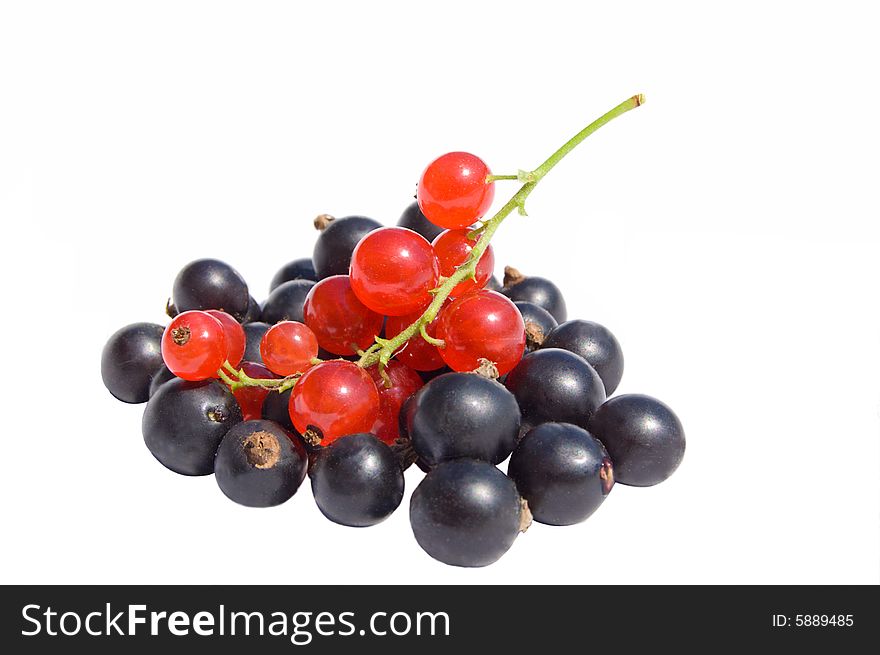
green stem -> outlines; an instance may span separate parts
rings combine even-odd
[[[488,175],[486,178],[486,183],[488,184],[496,181],[507,180],[517,180],[520,178],[516,173],[512,175]]]
[[[286,378],[276,379],[265,379],[253,378],[247,375],[243,369],[236,369],[227,362],[225,362],[224,367],[228,372],[236,376],[239,382],[244,386],[254,386],[271,387],[280,386]]]
[[[219,369],[218,374],[219,378],[230,387],[230,390],[234,392],[242,386],[240,382],[236,381],[231,378],[225,373],[223,369]]]
[[[295,386],[300,376],[293,377],[288,377],[283,379],[283,383],[273,389],[279,393],[283,393],[288,390]]]
[[[482,224],[469,232],[466,236],[468,240],[474,240],[478,238],[482,234],[486,224]]]
[[[644,103],[644,96],[639,94],[626,100],[590,124],[565,143],[537,168],[529,173],[512,176],[488,176],[487,182],[499,179],[524,179],[528,180],[500,210],[479,229],[479,239],[465,262],[435,290],[432,302],[419,318],[392,339],[383,340],[364,352],[357,363],[364,368],[377,364],[386,365],[398,350],[411,338],[425,330],[435,318],[454,287],[469,277],[473,277],[480,258],[488,247],[492,237],[505,218],[516,209],[521,215],[525,215],[525,201],[543,177],[570,152],[594,132],[612,120]]]
[[[421,337],[428,343],[437,347],[443,348],[445,347],[445,343],[442,339],[438,339],[433,337],[427,333],[427,326],[424,324],[422,324],[419,329]]]
[[[283,378],[268,379],[254,378],[247,375],[243,369],[236,369],[227,360],[218,372],[218,376],[222,381],[228,385],[233,392],[244,387],[260,387],[265,389],[282,393],[295,385],[301,374],[297,373]],[[324,360],[315,360],[319,363]]]
[[[612,120],[633,109],[638,107],[645,102],[644,94],[638,94],[626,100],[590,124],[568,141],[533,172],[536,178],[536,183],[572,150],[594,132]]]

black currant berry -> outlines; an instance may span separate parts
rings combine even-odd
[[[404,211],[398,220],[397,225],[417,232],[431,242],[445,229],[432,223],[425,217],[417,201],[410,204]]]
[[[495,275],[493,275],[486,284],[484,288],[498,292],[502,292],[503,288],[501,284]]]
[[[583,428],[567,423],[544,423],[530,430],[514,450],[508,469],[508,475],[515,483],[519,491],[527,501],[534,520],[551,525],[571,525],[585,520],[600,506],[614,484],[612,462],[603,444]]]
[[[161,341],[164,329],[161,325],[143,322],[131,324],[120,329],[109,338],[102,351],[101,364],[101,371],[103,382],[112,395],[125,403],[143,403],[149,399],[151,383],[164,366],[161,350]]]
[[[372,219],[361,216],[349,216],[331,221],[322,231],[315,244],[312,259],[318,280],[335,275],[348,275],[353,250],[360,240],[368,233],[380,227],[380,223]]]
[[[251,296],[249,298],[249,302],[247,311],[240,321],[243,324],[247,324],[260,321],[261,319],[262,309],[259,303]]]
[[[241,275],[227,263],[214,259],[200,259],[187,264],[178,274],[174,282],[172,295],[174,306],[178,312],[213,309],[222,310],[240,319],[247,315],[250,297],[247,285]]]
[[[609,330],[600,324],[583,320],[571,320],[557,326],[545,339],[543,346],[549,348],[561,348],[581,356],[596,370],[603,382],[606,392],[606,396],[610,396],[617,388],[623,375],[624,365],[623,353],[617,340]]]
[[[264,335],[271,327],[268,323],[259,321],[243,324],[246,341],[246,346],[243,360],[262,364],[263,362],[260,347],[261,342]]]
[[[222,439],[229,429],[242,421],[241,410],[233,395],[226,386],[217,381],[190,382],[180,379],[174,379],[160,386],[153,397],[148,401],[143,417],[142,426],[145,443],[154,456],[165,466],[175,472],[186,475],[207,475],[213,472],[215,454]]]
[[[652,486],[665,480],[675,471],[681,462],[685,451],[685,437],[682,424],[670,408],[660,401],[646,395],[628,394],[609,399],[595,412],[589,423],[589,431],[604,444],[614,463],[615,481],[632,486]]]
[[[412,405],[407,408],[407,433],[418,456],[426,465],[433,467],[445,461],[465,457],[497,464],[506,459],[515,446],[520,426],[520,412],[515,397],[501,383],[470,373],[448,373],[432,380],[415,394]]]
[[[300,279],[316,281],[318,280],[311,258],[302,258],[291,261],[276,272],[270,283],[270,292],[273,291],[284,282]]]
[[[540,348],[552,330],[558,325],[556,319],[546,310],[530,302],[522,301],[513,302],[522,315],[525,327],[526,335],[526,351],[531,352]]]
[[[292,390],[290,389],[282,393],[274,392],[270,392],[266,397],[263,403],[262,410],[262,417],[267,420],[273,421],[281,425],[287,430],[296,434],[296,430],[293,425],[289,408],[290,398]]]
[[[533,427],[545,422],[567,422],[586,428],[591,415],[605,400],[605,391],[601,380],[593,368],[581,357],[565,350],[552,348],[539,350],[525,355],[519,363],[507,376],[505,385],[515,396],[521,410],[523,423]]]
[[[251,507],[269,507],[282,504],[294,495],[304,479],[308,468],[308,457],[300,441],[275,422],[264,420],[253,420],[243,422],[231,428],[223,438],[216,455],[214,470],[217,483],[225,495],[236,503]]]
[[[299,279],[282,283],[271,293],[263,305],[262,322],[272,325],[282,321],[291,321],[304,322],[303,307],[305,299],[315,282],[310,280]]]
[[[486,566],[498,560],[511,546],[519,533],[529,526],[530,516],[513,481],[491,464],[475,460],[461,459],[441,464],[428,473],[413,493],[410,505],[410,521],[417,542],[432,557],[446,564],[467,567]]]
[[[355,527],[364,527],[376,524],[388,517],[400,505],[404,490],[404,476],[398,460],[390,447],[371,434],[354,434],[337,439],[318,453],[309,473],[314,497],[321,512],[330,520],[340,524]]]
[[[512,300],[530,302],[547,310],[560,324],[567,319],[566,303],[560,290],[555,284],[545,278],[524,276],[515,269],[508,266],[505,270],[504,286],[501,292]]]
[[[158,373],[153,378],[150,384],[149,391],[149,397],[152,397],[163,384],[177,377],[163,364]]]

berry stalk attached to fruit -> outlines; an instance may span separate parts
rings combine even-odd
[[[591,134],[615,118],[643,104],[645,100],[644,94],[638,94],[626,100],[590,124],[569,140],[537,168],[529,172],[521,171],[516,175],[489,175],[486,179],[486,184],[493,184],[495,180],[517,180],[523,182],[523,187],[492,217],[467,236],[480,236],[467,260],[458,267],[454,274],[444,280],[441,285],[432,291],[434,298],[423,314],[408,327],[391,339],[376,338],[376,343],[363,353],[357,365],[365,368],[377,364],[384,368],[397,351],[405,345],[408,340],[418,334],[426,341],[443,349],[446,343],[427,334],[426,328],[436,317],[444,303],[457,284],[474,277],[478,262],[489,245],[494,234],[502,222],[516,209],[520,215],[526,215],[525,204],[527,198],[544,176],[570,152]]]

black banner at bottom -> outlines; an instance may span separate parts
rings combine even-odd
[[[84,646],[91,653],[116,652],[134,644],[161,648],[163,653],[188,652],[222,641],[257,652],[343,652],[367,646],[381,648],[383,652],[441,652],[453,647],[489,644],[494,648],[529,649],[581,644],[584,649],[597,648],[626,652],[647,646],[665,649],[690,645],[700,647],[807,646],[809,650],[860,644],[879,636],[877,587],[556,587],[522,586],[493,587],[311,586],[235,587],[113,586],[2,587],[2,646],[19,646],[10,652],[64,652]]]

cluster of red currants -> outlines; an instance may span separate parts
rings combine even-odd
[[[419,232],[403,227],[381,227],[365,234],[350,253],[349,273],[323,276],[309,291],[302,306],[303,322],[287,320],[272,325],[261,338],[260,353],[265,370],[258,369],[250,361],[243,372],[248,377],[271,375],[297,377],[288,405],[294,427],[315,444],[327,445],[344,435],[371,431],[390,444],[398,438],[397,419],[402,402],[423,384],[416,371],[434,371],[446,366],[456,371],[478,370],[482,360],[492,361],[499,374],[508,373],[520,359],[526,340],[522,316],[511,300],[494,291],[483,289],[493,275],[494,255],[490,245],[478,260],[472,276],[455,285],[437,316],[426,328],[431,344],[419,335],[410,339],[387,365],[365,367],[342,359],[318,360],[319,348],[336,357],[357,356],[373,345],[380,334],[389,340],[417,321],[433,300],[439,284],[467,260],[477,241],[469,236],[469,227],[489,209],[494,193],[494,182],[485,182],[490,171],[480,159],[467,153],[449,153],[429,165],[419,184],[419,205],[432,224],[444,229],[430,242]],[[165,365],[175,376],[192,381],[224,377],[250,411],[268,391],[267,386],[236,388],[244,383],[236,373],[245,353],[245,331],[234,317],[218,309],[185,311],[174,317],[162,336],[162,354]]]
[[[617,339],[603,325],[568,319],[563,295],[551,281],[506,269],[503,287],[493,276],[494,255],[485,233],[493,222],[479,224],[493,201],[495,179],[482,159],[457,151],[432,161],[419,180],[417,199],[391,228],[364,217],[316,218],[320,233],[311,258],[292,261],[275,275],[267,301],[257,305],[240,275],[226,263],[200,259],[185,266],[176,278],[167,311],[173,320],[165,327],[144,322],[124,327],[110,338],[101,357],[104,382],[113,395],[126,402],[148,402],[143,421],[144,440],[155,457],[169,469],[188,476],[214,473],[221,490],[236,503],[258,507],[277,505],[292,497],[308,473],[316,502],[327,518],[349,526],[374,525],[390,515],[402,502],[405,470],[414,463],[428,474],[413,493],[409,516],[416,539],[430,555],[450,565],[481,566],[497,561],[532,520],[561,526],[583,521],[599,507],[616,481],[636,486],[654,485],[670,476],[684,456],[684,434],[678,419],[663,403],[644,395],[611,396],[623,374],[623,356]],[[509,457],[507,475],[496,467]]]

